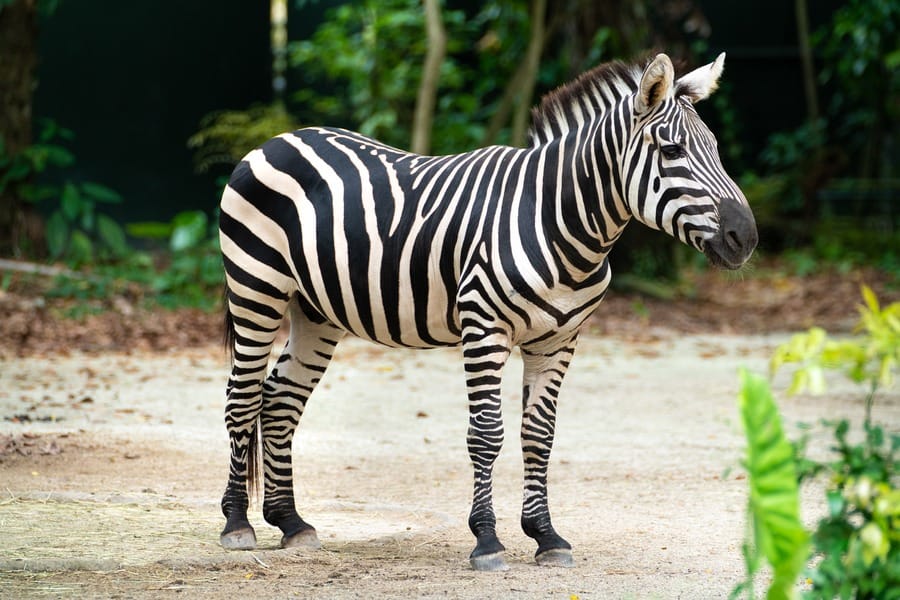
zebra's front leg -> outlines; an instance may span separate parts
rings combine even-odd
[[[572,567],[574,563],[570,544],[557,533],[552,525],[548,502],[547,483],[548,468],[555,430],[557,399],[562,382],[574,352],[576,339],[572,338],[569,342],[559,347],[541,350],[522,348],[524,368],[523,387],[523,409],[521,435],[523,458],[525,473],[521,524],[525,533],[537,541],[538,547],[535,558],[538,565]]]
[[[470,556],[470,563],[474,569],[482,571],[500,571],[509,569],[503,557],[504,548],[496,535],[496,520],[492,503],[492,473],[494,463],[500,452],[504,435],[501,411],[500,386],[502,369],[509,355],[508,341],[505,335],[480,336],[464,335],[464,361],[466,373],[469,408],[469,425],[467,439],[468,450],[474,469],[474,488],[473,499],[468,526],[477,539],[476,546]]]
[[[321,548],[315,528],[303,520],[296,509],[293,487],[292,440],[309,397],[325,372],[343,332],[327,323],[311,319],[295,301],[291,305],[291,337],[264,385],[261,424],[263,445],[264,485],[263,515],[266,521],[282,530],[281,548],[301,547],[315,549]]]

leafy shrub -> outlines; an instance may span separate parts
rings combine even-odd
[[[96,265],[89,271],[58,277],[47,296],[71,298],[83,301],[100,300],[105,302],[115,296],[123,296],[147,305],[173,308],[189,306],[209,310],[218,306],[223,283],[223,272],[215,226],[203,211],[187,211],[177,214],[170,222],[148,222],[128,224],[128,232],[134,237],[165,245],[166,249],[155,256],[147,252],[132,251],[125,257],[112,263]]]
[[[388,144],[403,148],[408,147],[418,86],[427,49],[424,16],[419,0],[366,0],[334,7],[310,39],[290,42],[288,48],[290,65],[303,82],[293,97],[309,120],[355,129]],[[484,124],[493,112],[489,105],[500,95],[505,73],[510,75],[516,66],[509,56],[522,56],[527,39],[528,12],[525,5],[518,3],[486,3],[476,15],[468,17],[463,10],[443,8],[441,15],[447,34],[446,57],[441,67],[437,111],[441,118],[434,120],[432,135],[435,153],[461,152],[481,145],[485,135]]]
[[[92,182],[66,181],[62,184],[38,182],[39,176],[57,169],[63,169],[75,163],[74,156],[59,142],[73,139],[72,132],[49,120],[44,120],[36,142],[14,155],[7,155],[0,135],[0,193],[9,188],[26,202],[47,205],[49,212],[45,229],[48,253],[52,259],[61,259],[76,267],[98,259],[106,260],[124,257],[129,251],[124,232],[118,223],[98,209],[98,205],[119,203],[123,200],[118,193],[106,186]]]
[[[157,302],[164,306],[172,307],[186,305],[209,309],[217,305],[224,280],[216,226],[210,222],[205,212],[195,210],[178,213],[169,223],[151,222],[129,224],[128,231],[132,236],[146,239],[167,240],[171,258],[165,268],[154,272],[148,282]]]
[[[797,335],[777,349],[770,362],[773,373],[786,364],[797,365],[788,393],[808,390],[818,394],[826,389],[825,370],[841,370],[852,381],[865,385],[866,405],[862,442],[849,442],[850,422],[845,419],[825,424],[833,430],[835,458],[824,463],[805,457],[805,438],[795,444],[792,458],[785,444],[778,415],[765,380],[742,373],[741,409],[748,441],[747,471],[750,484],[750,517],[755,526],[756,550],[747,543],[744,550],[749,579],[734,589],[733,597],[752,588],[752,578],[763,555],[773,568],[775,576],[768,593],[769,598],[794,597],[797,560],[806,534],[797,533],[794,507],[799,501],[797,483],[819,476],[828,482],[825,498],[827,513],[811,534],[813,558],[806,571],[810,588],[804,595],[811,598],[900,598],[900,433],[885,434],[882,427],[871,422],[872,403],[878,389],[892,384],[900,361],[900,302],[882,308],[873,292],[864,286],[858,330],[864,334],[853,340],[833,340],[819,327]],[[796,477],[794,487],[785,480],[792,471]]]
[[[299,128],[299,122],[279,103],[269,105],[258,105],[243,111],[219,111],[206,115],[201,122],[201,129],[189,138],[187,145],[195,151],[194,161],[198,172],[205,172],[218,165],[231,166],[237,164],[246,153],[276,135]]]
[[[815,598],[900,598],[900,434],[885,435],[882,427],[865,423],[865,440],[855,444],[848,441],[849,421],[833,422],[836,459],[826,463],[808,462],[800,476],[824,474],[831,483],[826,493],[827,514],[818,524],[813,534],[813,551],[820,560],[807,573],[812,586],[808,596]]]
[[[862,290],[864,305],[860,306],[860,319],[857,329],[865,334],[859,339],[829,340],[826,332],[820,328],[814,327],[806,333],[796,335],[776,350],[770,362],[772,374],[785,364],[800,364],[794,373],[792,383],[788,390],[789,395],[807,390],[813,393],[822,393],[825,389],[824,371],[829,370],[842,370],[851,381],[867,386],[865,422],[870,423],[872,402],[879,387],[890,386],[894,379],[894,372],[900,365],[900,301],[881,309],[877,298],[870,288],[864,286]]]

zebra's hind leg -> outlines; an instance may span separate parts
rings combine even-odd
[[[469,526],[476,539],[476,546],[470,555],[470,564],[477,571],[504,571],[508,569],[503,554],[505,550],[496,533],[496,519],[492,504],[492,473],[494,463],[500,452],[504,437],[500,392],[501,373],[509,354],[508,337],[503,332],[489,331],[474,321],[468,328],[463,320],[463,351],[466,374],[469,412],[469,425],[467,437],[468,450],[474,471],[474,486],[472,506],[469,518]]]
[[[265,382],[261,420],[263,446],[265,491],[263,514],[267,522],[280,528],[283,534],[281,544],[283,548],[296,547],[319,548],[320,544],[315,529],[301,518],[296,509],[293,490],[292,439],[309,397],[323,375],[344,332],[324,320],[299,298],[290,303],[291,333],[282,353]]]
[[[537,564],[544,566],[575,567],[571,545],[556,532],[551,522],[547,490],[547,473],[555,431],[557,399],[562,382],[574,353],[576,339],[572,338],[568,343],[549,349],[534,349],[522,348],[524,368],[523,385],[523,408],[521,438],[525,473],[521,524],[525,534],[537,541],[538,547],[535,557]]]
[[[262,388],[272,347],[287,305],[287,298],[270,298],[267,305],[240,297],[229,290],[226,303],[226,337],[230,343],[232,370],[228,381],[225,420],[230,442],[230,464],[229,475],[221,507],[227,522],[220,536],[220,543],[225,549],[248,550],[256,548],[256,536],[247,516],[249,498],[253,493],[258,481],[259,451],[259,420],[263,405]]]

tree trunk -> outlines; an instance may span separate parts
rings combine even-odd
[[[798,43],[800,54],[807,114],[808,122],[815,122],[819,117],[819,110],[813,59],[810,40],[806,0],[795,0],[795,9]]]
[[[430,151],[430,143],[436,97],[440,74],[446,51],[446,34],[442,21],[439,0],[424,0],[428,46],[423,68],[423,72],[416,103],[413,126],[411,148],[413,153],[426,154]]]
[[[568,13],[562,11],[555,14],[548,25],[540,24],[541,37],[539,42],[535,40],[533,29],[527,55],[534,48],[540,49],[537,55],[538,66],[532,69],[529,56],[521,62],[507,84],[502,97],[495,112],[489,122],[482,144],[486,146],[496,143],[500,133],[504,126],[509,123],[509,116],[515,105],[520,90],[526,83],[529,77],[532,77],[532,90],[525,102],[527,109],[531,108],[534,83],[539,65],[541,52],[565,20]]]
[[[524,146],[532,104],[532,100],[544,45],[544,22],[547,4],[546,0],[532,0],[531,7],[531,33],[527,49],[522,89],[513,119],[512,135],[511,140],[513,146]]]
[[[32,96],[35,83],[34,75],[37,58],[37,0],[13,0],[11,4],[4,5],[0,10],[0,134],[3,144],[0,155],[6,156],[15,155],[32,143]],[[24,207],[21,199],[15,194],[15,190],[8,187],[0,192],[0,256],[18,255],[20,251],[21,231],[24,219]]]

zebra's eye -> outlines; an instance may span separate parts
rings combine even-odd
[[[669,144],[661,146],[660,150],[664,157],[669,160],[675,160],[684,157],[686,154],[684,146],[680,144]]]

